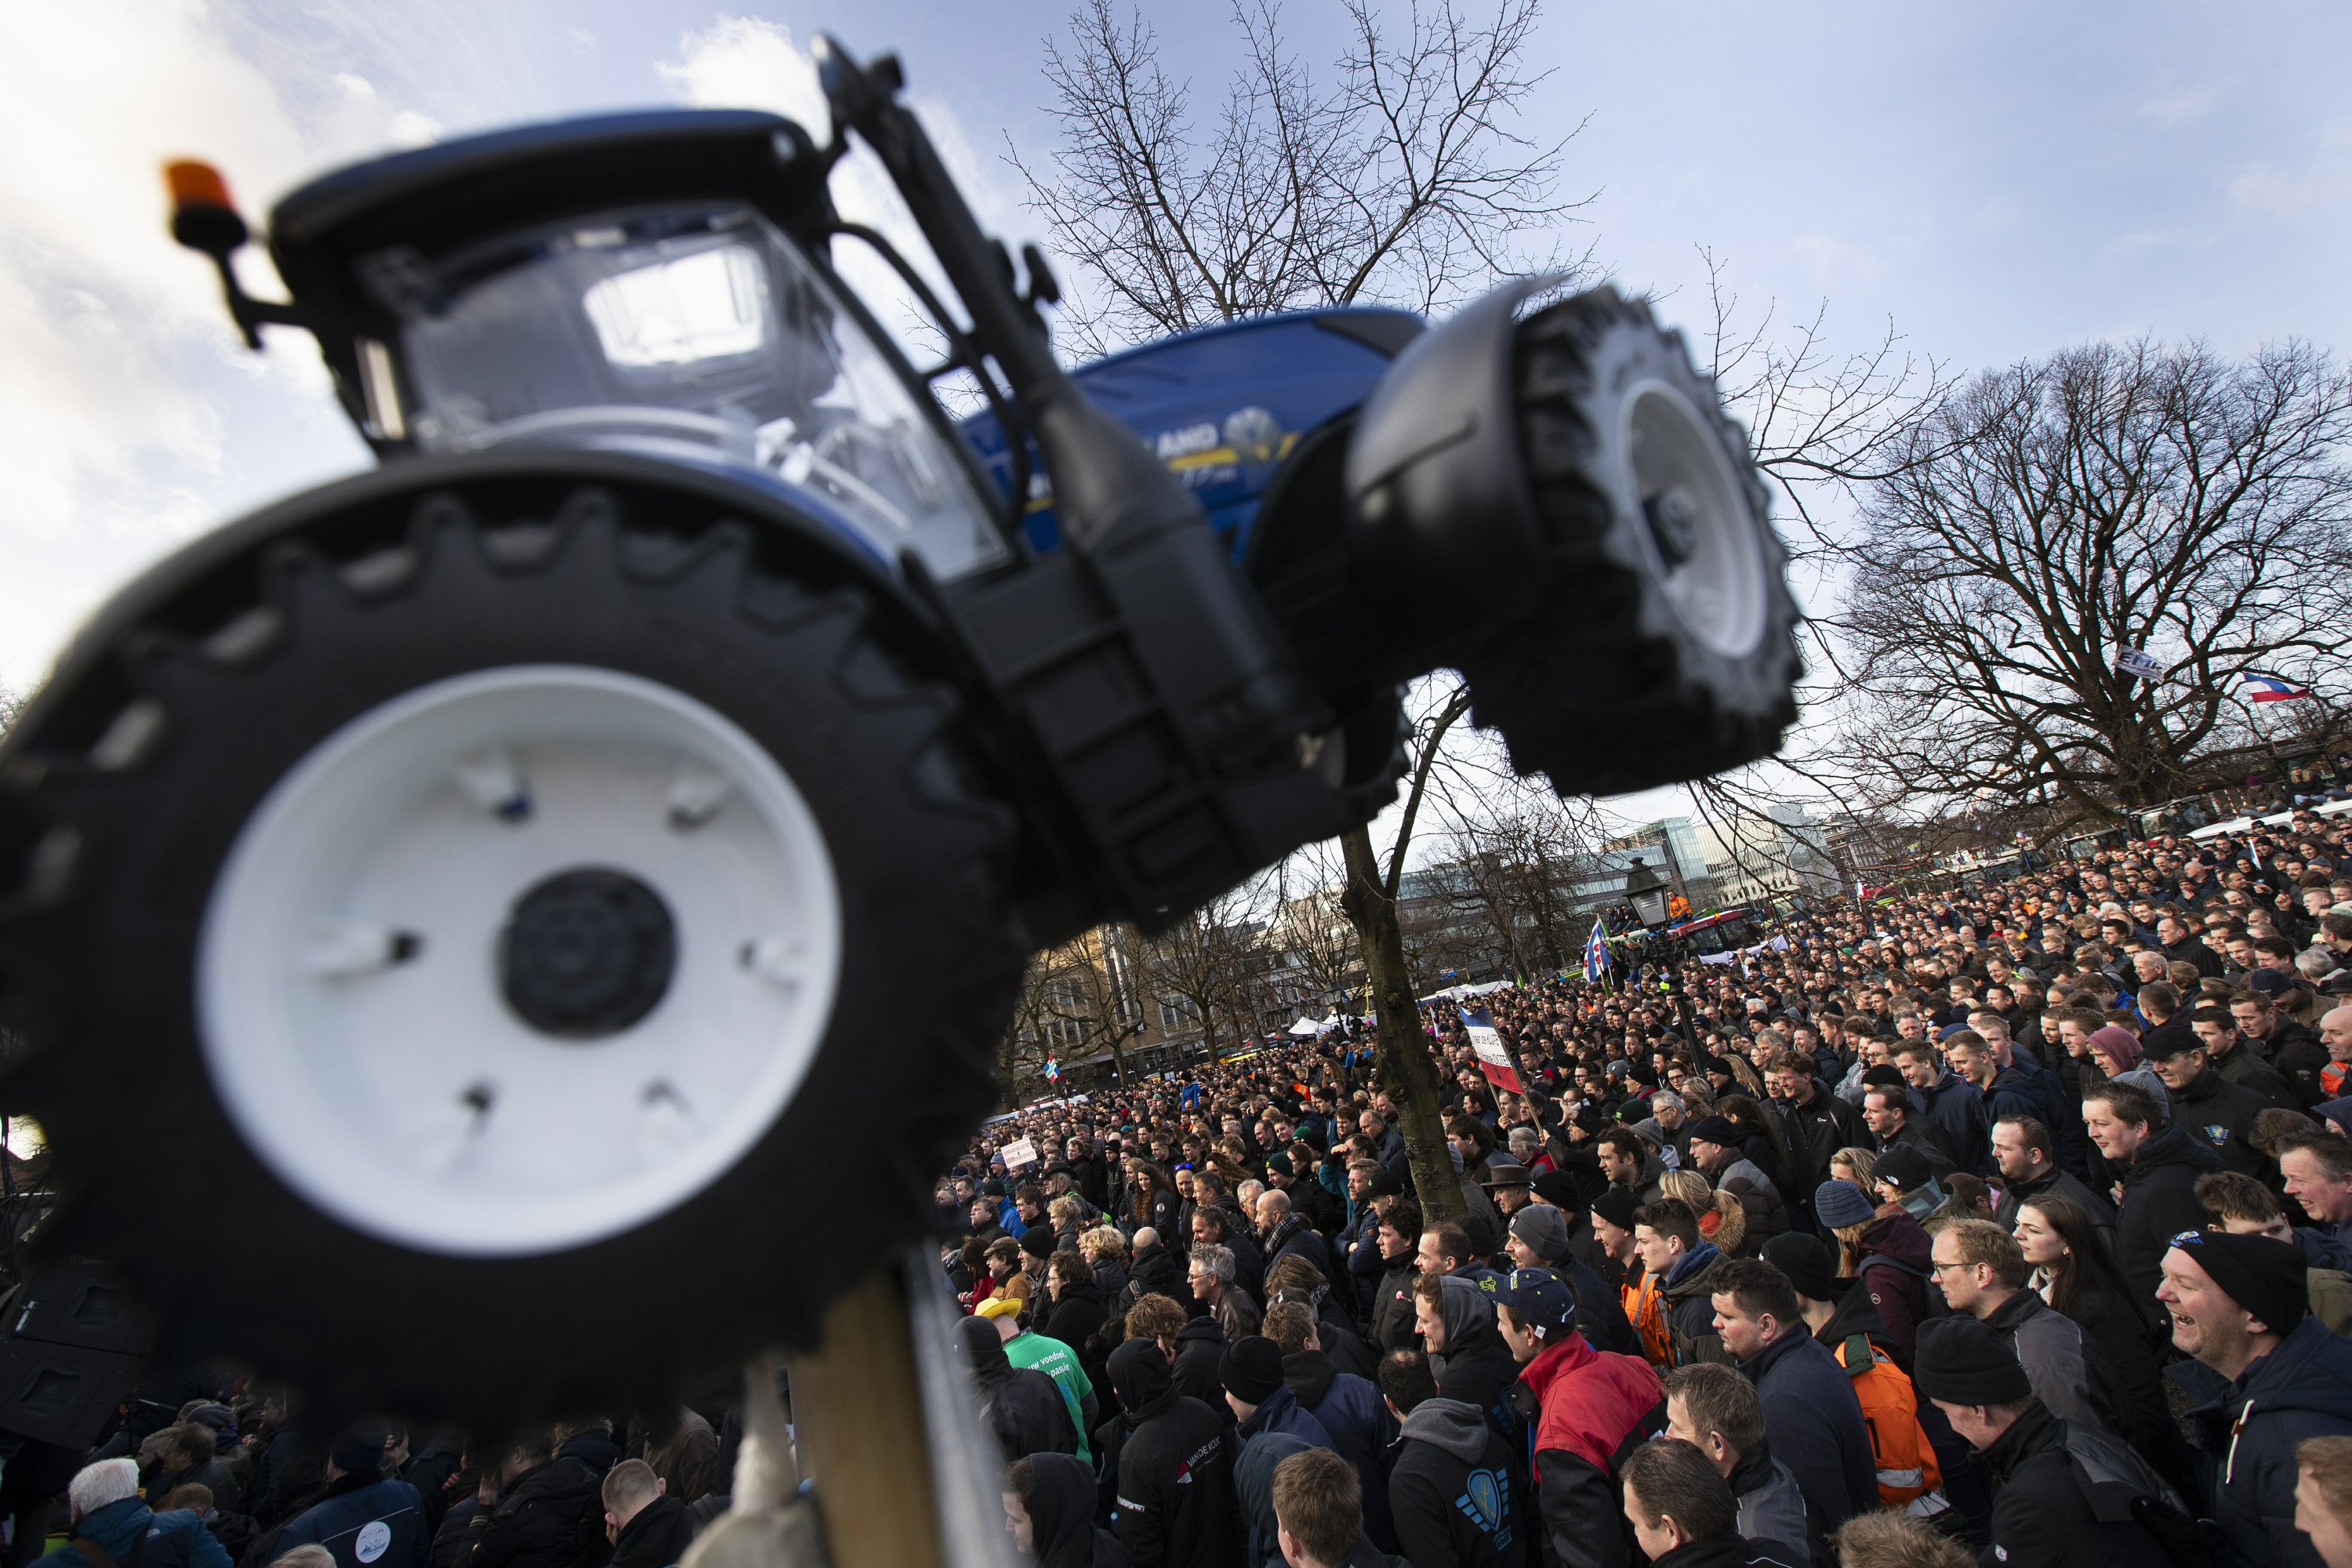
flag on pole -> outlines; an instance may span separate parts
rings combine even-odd
[[[1058,1065],[1055,1058],[1049,1055],[1045,1059],[1044,1068],[1044,1077],[1049,1081],[1057,1081],[1060,1075]]]
[[[2289,700],[2310,698],[2311,693],[2286,681],[2272,676],[2247,673],[2242,676],[2245,700],[2251,703],[2261,703]]]
[[[1584,975],[1588,983],[1598,983],[1607,974],[1610,965],[1610,957],[1607,946],[1607,934],[1604,922],[1597,919],[1589,938],[1584,953]]]
[[[2167,668],[2160,660],[2138,648],[2118,646],[2114,655],[2113,667],[2121,673],[2138,679],[2158,679],[2164,676]]]
[[[1457,1008],[1469,1037],[1482,1073],[1489,1082],[1509,1092],[1523,1092],[1518,1077],[1486,1010]]]

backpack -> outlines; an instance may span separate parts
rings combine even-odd
[[[2137,1453],[2104,1434],[2064,1424],[2067,1450],[2076,1484],[2097,1520],[2104,1523],[2136,1521],[2153,1537],[2174,1568],[2208,1568],[2221,1557],[2218,1530],[2187,1513],[2175,1491]]]
[[[1848,1335],[1836,1348],[1837,1359],[1845,1369],[1857,1396],[1872,1447],[1874,1469],[1883,1507],[1901,1510],[1941,1486],[1940,1469],[1917,1415],[1917,1401],[1910,1380],[1885,1352],[1872,1344],[1864,1333]]]

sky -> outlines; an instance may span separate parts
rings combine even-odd
[[[1579,131],[1562,161],[1562,189],[1591,197],[1562,237],[1626,288],[1660,294],[1666,320],[1704,316],[1704,246],[1747,310],[1799,320],[1824,309],[1834,344],[1866,349],[1892,324],[1914,353],[1969,371],[2103,337],[2200,338],[2232,354],[2288,335],[2352,351],[2352,292],[2343,286],[2352,217],[2352,100],[2340,84],[2352,47],[2352,6],[2305,0],[2236,8],[2189,4],[1786,3],[1769,7],[1686,0],[1597,5],[1551,0],[1529,47],[1546,78],[1519,128],[1536,140]],[[699,0],[75,0],[70,4],[0,5],[0,683],[26,689],[104,595],[181,542],[262,502],[367,465],[306,339],[281,332],[251,355],[232,337],[206,263],[167,240],[158,165],[169,156],[200,155],[220,165],[250,219],[309,174],[392,148],[531,119],[659,103],[751,104],[822,119],[803,47],[829,29],[856,53],[899,52],[914,99],[988,224],[1016,240],[1042,235],[1009,156],[1040,163],[1054,142],[1041,45],[1063,33],[1067,0],[703,3]],[[1236,64],[1231,9],[1212,0],[1159,0],[1148,9],[1169,68],[1210,108]],[[1344,17],[1330,0],[1287,0],[1284,23],[1310,63],[1337,57]],[[887,198],[870,167],[846,169],[845,205],[886,219]],[[247,286],[270,286],[266,260],[247,254]]]

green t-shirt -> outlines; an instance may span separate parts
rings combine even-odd
[[[1061,1341],[1026,1330],[1004,1344],[1007,1358],[1014,1367],[1042,1370],[1053,1378],[1063,1393],[1070,1421],[1077,1435],[1077,1458],[1091,1464],[1091,1452],[1083,1410],[1084,1401],[1094,1391],[1077,1359]]]

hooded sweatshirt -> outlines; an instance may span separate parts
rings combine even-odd
[[[1070,1456],[1040,1453],[1030,1458],[1032,1489],[1028,1503],[1034,1554],[1039,1568],[1124,1568],[1129,1557],[1115,1537],[1095,1527],[1096,1481],[1090,1468]]]
[[[1515,1449],[1524,1439],[1524,1427],[1507,1396],[1520,1376],[1518,1363],[1500,1337],[1493,1299],[1466,1278],[1448,1276],[1440,1280],[1440,1315],[1444,1326],[1444,1346],[1430,1357],[1439,1396],[1480,1409],[1493,1430]]]
[[[1227,1568],[1242,1552],[1234,1489],[1233,1443],[1228,1424],[1202,1402],[1177,1393],[1167,1360],[1150,1342],[1130,1339],[1113,1351],[1106,1366],[1124,1415],[1105,1428],[1117,1427],[1113,1528],[1137,1568]]]
[[[1526,1562],[1525,1486],[1513,1449],[1496,1434],[1476,1407],[1438,1396],[1417,1405],[1403,1422],[1388,1485],[1399,1551],[1415,1568],[1518,1568]]]
[[[957,1324],[960,1349],[972,1379],[982,1425],[996,1436],[1008,1461],[1040,1452],[1073,1453],[1078,1441],[1060,1388],[1045,1373],[1013,1367],[1007,1358],[995,1324],[991,1319],[965,1318]]]

